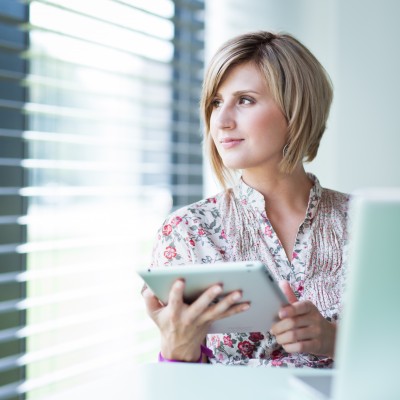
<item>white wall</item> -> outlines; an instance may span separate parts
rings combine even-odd
[[[400,186],[400,162],[397,154],[400,147],[400,130],[397,120],[400,103],[397,98],[400,94],[400,26],[398,19],[400,3],[396,0],[232,0],[206,0],[206,59],[210,58],[219,45],[227,39],[242,32],[258,29],[289,32],[303,42],[316,56],[326,68],[334,83],[334,100],[327,130],[322,141],[317,159],[305,167],[319,177],[323,186],[349,192],[357,188],[371,186]],[[217,189],[207,168],[206,195],[214,193]]]

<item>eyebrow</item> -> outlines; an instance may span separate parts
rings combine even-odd
[[[250,93],[252,93],[260,95],[260,93],[252,89],[247,89],[249,90],[243,90],[235,91],[233,94],[234,98],[235,97],[245,94]],[[216,96],[220,96],[222,95],[218,92],[217,91]]]

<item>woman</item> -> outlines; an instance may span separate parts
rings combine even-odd
[[[180,209],[169,216],[160,230],[154,250],[152,266],[249,260],[259,260],[266,263],[291,303],[279,311],[279,319],[268,332],[229,333],[207,336],[207,329],[212,321],[246,310],[250,306],[241,302],[240,292],[232,292],[216,305],[208,306],[223,289],[217,285],[209,289],[190,307],[182,302],[184,282],[178,280],[171,289],[168,306],[161,306],[148,288],[143,293],[148,313],[160,329],[161,337],[160,361],[209,362],[213,363],[305,367],[329,367],[333,364],[337,321],[340,315],[344,264],[348,196],[321,187],[316,177],[305,172],[302,160],[311,161],[315,157],[325,128],[332,99],[331,85],[325,70],[310,52],[291,35],[256,32],[234,37],[222,46],[211,61],[204,80],[201,105],[205,126],[205,144],[216,176],[225,189],[217,195]],[[226,187],[238,171],[240,175],[231,189]]]

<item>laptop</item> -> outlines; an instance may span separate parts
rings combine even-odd
[[[400,391],[398,366],[400,361],[400,188],[381,189],[365,189],[354,193],[350,207],[350,239],[349,262],[344,301],[344,311],[338,334],[336,350],[336,369],[329,375],[303,376],[299,374],[293,378],[293,384],[304,398],[319,400],[330,399],[334,400],[353,399],[373,400],[380,399],[400,399]]]

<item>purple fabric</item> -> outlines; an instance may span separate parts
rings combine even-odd
[[[211,350],[205,346],[203,345],[201,345],[201,353],[200,358],[194,363],[202,363],[202,356],[203,354],[210,358],[214,357],[213,356],[213,354]],[[167,359],[162,356],[161,352],[159,352],[158,357],[158,362],[186,362],[184,361],[177,360],[171,359]]]
[[[203,345],[201,345],[201,353],[205,355],[209,358],[214,358],[214,355],[211,349]]]

